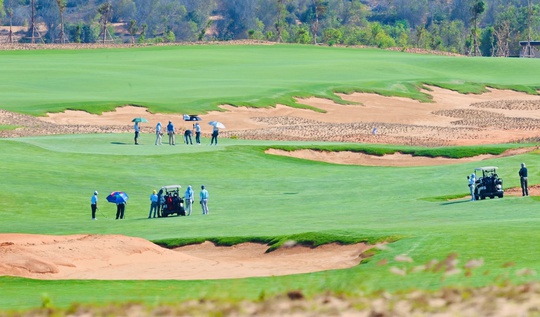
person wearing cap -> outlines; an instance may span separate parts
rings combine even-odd
[[[200,139],[201,133],[201,129],[199,123],[195,123],[193,127],[193,128],[195,131],[195,139],[197,144],[200,145],[201,143]]]
[[[194,193],[191,185],[188,185],[184,195],[185,211],[187,216],[190,216],[192,211],[192,205],[194,201]]]
[[[521,167],[519,171],[520,181],[522,192],[522,196],[529,196],[528,187],[528,171],[526,167],[525,163],[521,163]]]
[[[153,213],[153,218],[157,218],[159,199],[156,190],[153,190],[153,192],[150,197],[151,205],[149,213],[148,218],[152,218],[152,211]]]
[[[167,133],[169,137],[169,145],[175,145],[175,129],[173,124],[170,120],[167,126]]]
[[[91,206],[92,216],[92,220],[97,220],[96,216],[95,216],[97,208],[98,208],[98,191],[95,191],[92,197],[91,198]]]
[[[471,201],[475,201],[475,191],[476,181],[475,174],[473,173],[469,176],[467,176],[468,181],[468,185],[470,189],[471,197]]]
[[[162,126],[161,122],[158,122],[155,129],[156,137],[155,145],[162,145],[162,134],[163,136],[162,130]]]
[[[205,215],[209,213],[208,207],[207,204],[209,196],[209,194],[204,185],[201,186],[200,197],[200,202],[202,209],[203,215]]]

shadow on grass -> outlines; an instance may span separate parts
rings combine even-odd
[[[128,145],[128,143],[122,142],[111,142],[111,144],[116,145]],[[129,144],[131,144],[130,142]]]
[[[471,200],[469,199],[465,200],[453,201],[443,203],[440,205],[451,205],[461,203],[471,202]]]

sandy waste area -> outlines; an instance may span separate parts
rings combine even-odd
[[[224,123],[227,128],[219,132],[221,137],[237,137],[242,139],[291,140],[305,140],[435,146],[487,144],[524,140],[538,140],[540,136],[540,96],[505,90],[490,89],[485,94],[461,94],[435,87],[426,87],[425,92],[433,97],[433,102],[423,103],[406,98],[384,97],[376,94],[356,93],[339,97],[356,104],[338,105],[331,101],[317,98],[299,99],[299,102],[323,109],[324,113],[282,106],[260,109],[223,105],[222,110],[200,115],[202,119],[203,136],[209,137],[211,131],[206,122],[217,120]],[[218,247],[209,242],[175,249],[165,249],[143,239],[116,235],[89,235],[55,236],[16,234],[0,234],[0,275],[19,276],[40,279],[212,279],[286,275],[352,267],[360,262],[365,251],[371,247],[361,244],[344,246],[335,244],[311,248],[296,246],[265,253],[269,246],[247,243],[231,247]],[[152,133],[156,122],[166,123],[170,120],[180,129],[191,127],[191,123],[183,121],[182,114],[151,114],[145,108],[126,105],[100,115],[95,115],[80,111],[67,111],[38,118],[0,110],[0,124],[18,125],[18,129],[0,131],[0,137],[8,138],[36,135],[88,133],[132,132],[132,117],[143,116],[150,121],[142,125],[142,133]],[[288,153],[269,149],[271,155],[290,155],[301,158],[343,164],[395,166],[409,166],[459,163],[465,161],[440,158],[421,158],[398,154],[376,157],[355,153],[328,153],[304,150]],[[510,151],[502,155],[514,155],[537,149],[525,148]],[[494,156],[484,155],[465,160],[480,161]],[[519,195],[518,189],[508,189],[506,194]],[[538,195],[539,189],[533,185],[530,195]]]

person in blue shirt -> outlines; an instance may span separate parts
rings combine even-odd
[[[526,167],[525,163],[521,163],[521,167],[519,171],[520,181],[522,192],[522,196],[529,196],[528,187],[528,171]]]
[[[91,199],[91,204],[92,220],[97,220],[96,215],[96,211],[98,207],[98,191],[95,191]]]
[[[208,207],[207,204],[209,196],[209,194],[204,185],[201,186],[200,197],[200,202],[202,209],[203,215],[205,215],[209,213]]]
[[[188,185],[184,195],[185,211],[187,216],[190,216],[192,211],[192,207],[194,200],[194,193],[191,185]]]
[[[155,132],[156,134],[156,138],[155,145],[162,145],[162,134],[163,136],[162,130],[162,126],[161,122],[158,122],[156,126]]]
[[[170,120],[167,126],[167,133],[169,137],[169,145],[175,145],[175,129],[173,124]]]
[[[196,142],[199,146],[201,143],[200,139],[201,133],[201,129],[199,123],[195,123],[193,127],[193,128],[195,131],[195,136]]]
[[[140,130],[139,126],[139,122],[135,122],[134,127],[135,135],[134,137],[135,145],[138,145],[138,141]]]
[[[149,213],[148,218],[152,218],[152,212],[153,214],[153,218],[156,218],[157,216],[159,201],[159,199],[156,190],[153,190],[153,192],[150,197],[151,205]]]

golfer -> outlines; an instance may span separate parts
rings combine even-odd
[[[185,211],[187,216],[190,216],[192,211],[192,207],[194,200],[194,193],[191,185],[188,185],[184,195]]]
[[[467,176],[468,181],[468,185],[470,189],[471,197],[471,201],[475,201],[475,192],[476,180],[475,175],[474,173],[469,176]]]
[[[124,219],[125,205],[126,203],[120,195],[117,195],[116,198],[117,211],[116,216],[116,220],[120,219]]]
[[[214,125],[213,130],[211,137],[211,141],[210,145],[215,144],[213,145],[217,145],[218,141],[219,130],[217,126],[215,126]]]
[[[526,167],[525,163],[521,163],[521,167],[519,171],[520,181],[522,192],[522,196],[529,196],[528,189],[528,171]]]
[[[97,208],[98,208],[98,191],[95,191],[92,197],[91,198],[91,204],[92,220],[97,220],[96,216],[95,216]]]
[[[195,133],[196,144],[197,143],[199,145],[201,144],[200,139],[201,133],[201,129],[199,123],[195,123],[193,129],[194,127]]]
[[[139,122],[135,122],[134,127],[135,135],[134,137],[135,145],[138,145],[138,141],[140,130],[139,126]]]
[[[175,129],[173,124],[170,120],[167,126],[167,133],[169,137],[169,145],[175,145]]]
[[[192,140],[192,131],[190,129],[186,129],[184,133],[184,139],[186,144],[189,144],[193,145]]]
[[[155,189],[153,192],[150,197],[151,205],[149,213],[148,218],[151,218],[152,216],[152,211],[153,213],[153,218],[156,218],[157,216],[159,202],[159,198]]]
[[[156,126],[155,132],[156,134],[156,138],[155,145],[162,145],[162,134],[163,136],[162,130],[162,126],[161,122],[158,122]]]
[[[207,204],[209,196],[209,194],[204,185],[201,186],[200,197],[200,202],[202,209],[203,215],[205,215],[209,213],[208,207]]]

